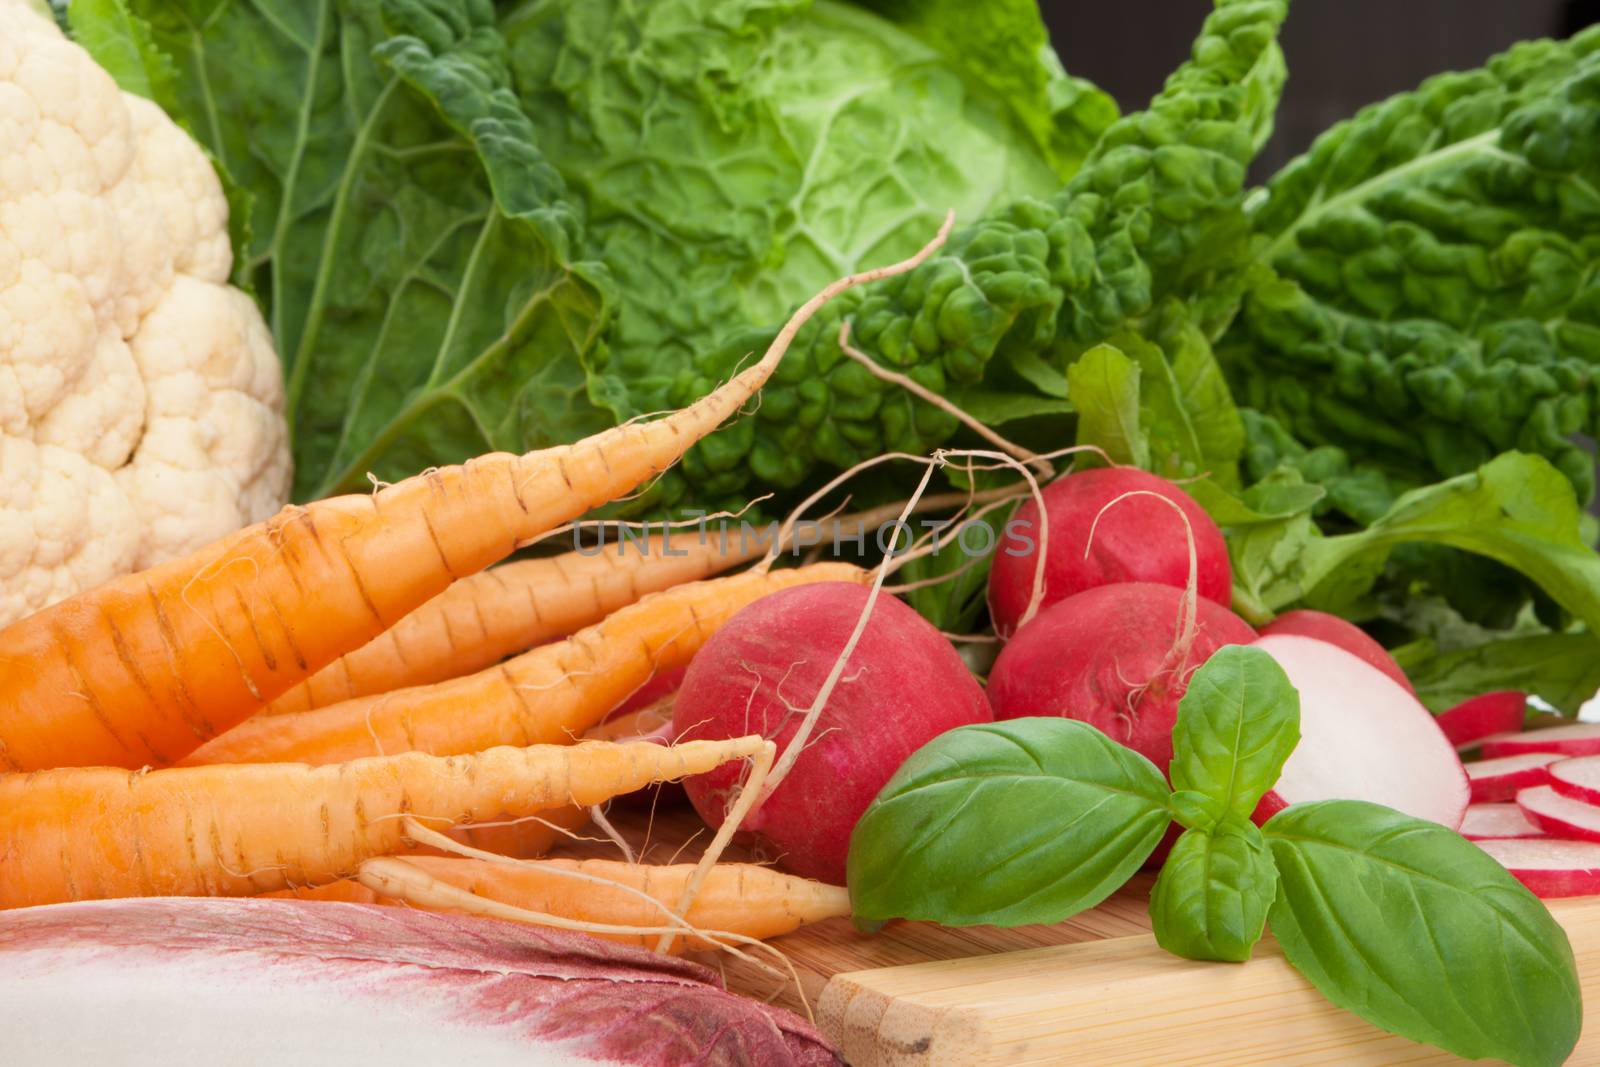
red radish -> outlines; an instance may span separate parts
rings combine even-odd
[[[1165,771],[1172,758],[1172,732],[1179,702],[1192,672],[1222,645],[1251,643],[1255,632],[1228,609],[1206,598],[1196,601],[1196,628],[1187,648],[1179,648],[1184,592],[1167,584],[1129,583],[1099,586],[1050,606],[1023,628],[1003,647],[990,673],[987,692],[997,720],[1048,714],[1082,720],[1139,752]]]
[[[1526,710],[1526,694],[1520,691],[1507,690],[1488,693],[1468,699],[1439,714],[1436,720],[1450,742],[1461,749],[1475,747],[1486,738],[1500,733],[1520,731]]]
[[[1478,841],[1478,846],[1504,866],[1533,893],[1543,899],[1600,894],[1600,844],[1545,838],[1534,839],[1500,839]]]
[[[1600,723],[1576,723],[1565,726],[1494,735],[1484,740],[1482,750],[1485,757],[1498,757],[1537,752],[1554,752],[1569,756],[1584,756],[1600,754]]]
[[[1299,609],[1278,616],[1259,630],[1262,636],[1287,634],[1317,639],[1334,645],[1356,656],[1383,672],[1410,692],[1414,692],[1412,685],[1400,666],[1385,648],[1358,626],[1338,616],[1310,609]]]
[[[1528,819],[1547,834],[1561,838],[1600,841],[1600,808],[1559,794],[1549,785],[1541,785],[1518,791],[1515,802]]]
[[[1471,787],[1471,798],[1474,803],[1511,800],[1521,789],[1548,783],[1550,765],[1565,758],[1556,753],[1529,753],[1521,755],[1482,760],[1464,765]]]
[[[1082,471],[1060,478],[1042,489],[1047,521],[1044,558],[1045,584],[1040,610],[1093,588],[1122,583],[1159,583],[1182,590],[1189,581],[1188,528],[1193,530],[1197,565],[1196,579],[1199,595],[1224,606],[1231,602],[1232,572],[1226,545],[1217,525],[1192,497],[1168,480],[1134,468],[1118,467]],[[997,634],[1010,637],[1029,605],[1039,559],[1038,538],[1040,518],[1038,501],[1030,499],[1016,511],[994,556],[988,587],[988,605]],[[1132,496],[1107,508],[1118,497],[1131,492],[1155,493],[1177,505],[1181,512],[1151,496]]]
[[[792,1014],[725,991],[710,970],[695,964],[574,934],[504,922],[358,904],[252,899],[157,898],[64,904],[0,912],[0,1029],[6,1034],[6,1064],[214,1063],[377,1063],[399,1067],[446,1064],[521,1065],[583,1063],[652,1065],[831,1064],[838,1062],[821,1034]],[[84,1018],[85,996],[94,999],[89,1019]]]
[[[1262,800],[1255,816],[1262,819],[1291,804],[1324,799],[1359,799],[1377,803],[1453,828],[1459,826],[1470,797],[1469,782],[1457,755],[1424,706],[1390,677],[1351,653],[1321,640],[1291,634],[1262,637],[1254,645],[1273,656],[1300,694],[1300,742],[1287,761],[1277,784]]]
[[[1543,831],[1530,822],[1515,803],[1476,803],[1468,806],[1460,828],[1460,834],[1470,840],[1478,840],[1496,838],[1515,838],[1544,836]]]
[[[680,687],[687,668],[679,667],[656,673],[606,716],[609,721],[640,710],[673,693]]]
[[[1557,794],[1588,804],[1600,806],[1600,757],[1580,757],[1559,760],[1549,765],[1550,784]]]
[[[777,789],[743,820],[742,827],[764,842],[788,870],[835,884],[843,884],[849,836],[864,810],[903,761],[925,742],[954,727],[993,719],[984,694],[949,641],[909,606],[882,594],[801,755]],[[839,582],[794,587],[764,597],[735,614],[695,655],[675,701],[673,727],[683,739],[736,737],[756,732],[773,739],[783,753],[854,630],[870,592],[861,585]],[[741,773],[731,765],[726,771],[689,778],[684,785],[697,811],[713,828],[720,825]]]

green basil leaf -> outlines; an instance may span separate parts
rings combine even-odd
[[[1228,813],[1225,805],[1204,793],[1191,790],[1181,790],[1173,793],[1169,799],[1169,807],[1174,820],[1187,829],[1196,829],[1208,831],[1216,827]]]
[[[1213,798],[1234,814],[1247,818],[1263,795],[1274,786],[1283,765],[1299,741],[1299,696],[1283,670],[1265,651],[1237,645],[1220,648],[1192,675],[1180,704],[1173,732],[1174,757],[1169,770],[1174,791],[1194,790]]]
[[[1149,461],[1149,451],[1146,437],[1140,426],[1140,368],[1117,348],[1102,344],[1091,348],[1068,368],[1069,395],[1079,414],[1076,443],[1081,446],[1091,445],[1102,448],[1111,462],[1146,467]],[[1103,461],[1091,454],[1081,457],[1085,466],[1102,465]]]
[[[1292,806],[1270,819],[1263,827],[1279,872],[1278,894],[1270,914],[1271,927],[1287,958],[1331,1001],[1387,1030],[1470,1059],[1495,1058],[1521,1065],[1560,1065],[1574,1048],[1582,1023],[1581,995],[1573,954],[1565,933],[1543,905],[1499,864],[1451,830],[1366,802],[1333,800]]]
[[[1151,894],[1150,913],[1155,940],[1167,951],[1187,959],[1241,962],[1250,958],[1252,948],[1260,940],[1276,891],[1277,875],[1272,855],[1259,829],[1243,817],[1232,816],[1210,831],[1191,828],[1178,839],[1163,867]]]
[[[1057,922],[1101,902],[1136,872],[1156,846],[1169,822],[1166,781],[1154,764],[1084,723],[1059,718],[1027,718],[957,728],[930,741],[907,760],[868,808],[852,834],[847,864],[847,882],[857,923],[893,918],[929,920],[949,926],[988,924],[1005,926]]]

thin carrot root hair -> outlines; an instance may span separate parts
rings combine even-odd
[[[1168,672],[1180,677],[1184,672],[1197,633],[1198,587],[1198,554],[1192,524],[1180,505],[1162,494],[1146,489],[1125,491],[1102,506],[1093,520],[1085,543],[1084,558],[1088,559],[1100,519],[1113,507],[1129,498],[1143,496],[1158,500],[1176,512],[1183,524],[1186,538],[1188,571],[1183,595],[1180,604],[1180,614],[1173,644],[1157,675]]]
[[[591,530],[603,532],[607,529],[629,530],[636,529],[647,535],[652,528],[667,531],[700,526],[716,521],[741,518],[756,506],[774,496],[771,492],[753,498],[737,511],[723,510],[689,519],[640,521],[616,519],[589,519],[579,520],[551,529],[518,547],[529,548],[555,537],[569,533],[578,534]],[[625,546],[632,546],[634,542],[619,535],[617,546],[618,554],[622,554]]]
[[[1050,463],[1036,453],[1012,442],[947,399],[921,385],[908,376],[884,367],[865,353],[850,344],[851,321],[847,318],[841,322],[837,340],[842,353],[881,380],[897,386],[926,403],[950,415],[979,436],[1010,456],[1033,467],[1040,477],[1050,478],[1054,472]]]

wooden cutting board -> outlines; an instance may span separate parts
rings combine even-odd
[[[1054,926],[949,929],[922,923],[898,923],[868,937],[844,920],[832,920],[772,941],[792,963],[799,980],[782,985],[738,961],[725,964],[729,987],[804,1012],[807,1008],[853,1066],[923,1065],[927,1067],[1014,1067],[1062,1063],[1204,1067],[1262,1065],[1346,1067],[1460,1063],[1458,1059],[1388,1034],[1325,1001],[1286,961],[1269,937],[1246,965],[1191,962],[1164,953],[1150,934],[1146,909],[1152,876],[1142,875],[1097,908]],[[1551,902],[1552,911],[1568,931],[1579,965],[1588,1012],[1584,1037],[1569,1064],[1600,1064],[1600,897]],[[695,855],[706,836],[691,811],[625,812],[614,819],[623,833],[654,862]]]

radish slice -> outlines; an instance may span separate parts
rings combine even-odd
[[[1501,839],[1478,841],[1478,846],[1504,866],[1533,893],[1542,898],[1572,897],[1600,893],[1600,844],[1546,838],[1532,839]]]
[[[1515,803],[1469,804],[1459,832],[1469,840],[1535,837],[1544,836],[1543,831],[1530,822]]]
[[[1471,798],[1474,803],[1511,800],[1521,789],[1548,783],[1550,765],[1565,759],[1558,753],[1530,753],[1521,755],[1483,760],[1466,764],[1465,768],[1471,787]]]
[[[1336,798],[1366,800],[1456,829],[1470,800],[1468,782],[1457,754],[1422,703],[1386,674],[1351,653],[1326,642],[1301,636],[1283,634],[1263,637],[1252,643],[1278,661],[1300,695],[1301,741],[1290,756],[1274,789],[1263,798],[1254,816],[1261,819],[1292,803]]]
[[[1565,797],[1593,805],[1600,805],[1600,757],[1581,757],[1556,761],[1549,766],[1550,784],[1556,792]]]
[[[1534,752],[1557,752],[1569,756],[1600,755],[1600,723],[1576,723],[1559,727],[1495,735],[1484,740],[1482,750],[1485,757],[1499,757]]]
[[[790,1013],[726,992],[706,967],[574,934],[496,921],[357,904],[248,899],[151,898],[73,903],[0,912],[0,1022],[6,1067],[112,1063],[382,1064],[388,1067],[436,1065],[675,1064],[793,1063],[819,1066],[839,1062],[820,1034]]]
[[[1600,841],[1600,808],[1558,794],[1549,784],[1521,790],[1517,795],[1516,802],[1528,819],[1549,835],[1563,838]]]
[[[1526,706],[1526,695],[1519,691],[1500,691],[1483,694],[1462,702],[1438,715],[1436,721],[1449,740],[1460,749],[1476,747],[1484,738],[1503,733],[1519,731],[1523,723]]]

